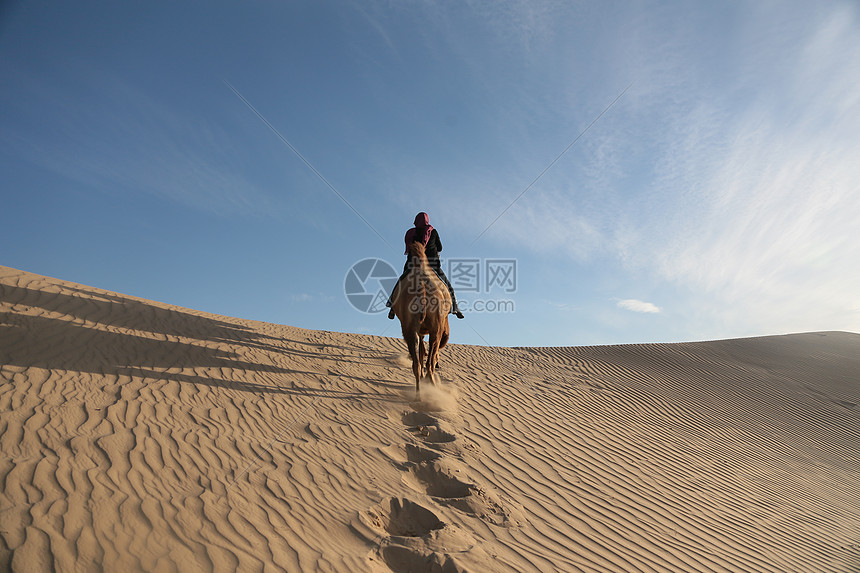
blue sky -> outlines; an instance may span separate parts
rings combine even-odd
[[[375,257],[401,268],[403,235],[418,211],[426,211],[443,239],[445,261],[516,261],[516,290],[511,293],[479,276],[479,292],[462,292],[468,317],[452,321],[452,342],[513,346],[668,342],[820,330],[860,330],[860,10],[854,1],[658,2],[183,2],[68,2],[31,0],[0,7],[0,195],[3,207],[2,265],[220,314],[316,329],[398,336],[397,322],[355,310],[344,295],[344,280],[353,263]],[[327,185],[235,94],[230,85],[326,179]],[[508,312],[476,310],[505,304]]]

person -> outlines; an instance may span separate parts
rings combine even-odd
[[[425,252],[429,265],[446,286],[450,292],[452,303],[451,313],[461,319],[465,317],[458,307],[452,285],[442,270],[439,255],[443,248],[437,230],[430,225],[428,213],[419,212],[414,219],[414,227],[406,231],[405,240],[407,260],[402,275],[398,278],[397,285],[403,280],[410,271],[412,264],[409,255],[409,245],[414,242],[422,242],[425,247]],[[392,320],[395,316],[393,307],[389,312],[388,318]],[[392,307],[390,295],[386,307]]]

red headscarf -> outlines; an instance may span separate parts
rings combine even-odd
[[[420,241],[426,246],[429,241],[433,228],[429,222],[429,216],[426,212],[421,212],[416,215],[414,222],[415,227],[408,230],[405,237],[406,249],[405,254],[408,254],[409,245],[413,242]]]

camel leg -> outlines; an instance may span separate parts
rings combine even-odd
[[[404,338],[406,342],[410,357],[412,361],[412,369],[415,377],[416,389],[416,395],[420,392],[419,384],[422,371],[422,365],[418,350],[419,344],[422,350],[420,354],[423,354],[423,344],[421,338],[416,334],[418,333],[408,335],[404,332]]]
[[[436,385],[435,372],[435,368],[439,352],[439,340],[435,334],[431,333],[429,337],[429,348],[427,356],[427,363],[426,361],[428,376],[435,387]]]
[[[439,368],[439,354],[442,348],[446,346],[449,339],[449,333],[443,331],[440,342],[438,348],[436,352],[436,356],[434,362],[434,368],[437,369]]]
[[[419,335],[419,362],[422,366],[422,376],[426,374],[426,370],[424,366],[426,354],[423,337]]]

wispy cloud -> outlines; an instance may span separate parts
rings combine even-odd
[[[289,295],[291,302],[298,303],[308,303],[312,302],[317,303],[329,303],[336,300],[339,300],[339,297],[321,292],[312,293],[304,292],[299,293],[293,293]]]
[[[626,66],[632,58],[641,63],[629,101],[617,108],[575,153],[569,155],[487,233],[492,240],[581,261],[596,259],[613,260],[684,290],[697,311],[740,331],[800,330],[833,327],[860,330],[860,314],[856,312],[860,282],[860,243],[855,239],[860,207],[856,186],[860,178],[860,94],[855,85],[860,64],[860,15],[853,5],[832,2],[814,8],[800,3],[787,12],[772,4],[748,15],[742,26],[728,29],[728,44],[718,64],[702,47],[694,32],[674,22],[643,19],[632,40],[616,51]],[[660,25],[673,27],[670,35]]]
[[[547,299],[543,299],[541,301],[559,311],[569,311],[580,310],[581,307],[570,302],[564,301],[556,301]]]
[[[626,299],[617,301],[616,305],[620,308],[634,312],[641,313],[660,313],[661,309],[653,303],[642,301],[635,299]]]
[[[851,310],[860,291],[860,275],[855,262],[860,259],[860,245],[855,238],[860,202],[856,187],[860,172],[856,159],[860,154],[860,92],[848,88],[860,67],[860,22],[856,10],[840,9],[811,20],[808,28],[799,30],[796,44],[779,41],[779,51],[771,47],[775,59],[759,63],[760,69],[743,70],[747,81],[738,91],[755,96],[725,101],[734,108],[715,111],[724,125],[715,141],[704,134],[691,139],[702,143],[674,156],[682,158],[682,169],[672,177],[696,193],[690,198],[683,197],[683,188],[676,188],[676,209],[667,204],[666,215],[684,223],[670,225],[671,232],[652,235],[650,247],[662,276],[708,293],[713,314],[733,314],[737,323],[762,330],[781,329],[860,328],[860,316]],[[776,40],[763,35],[757,41]]]

